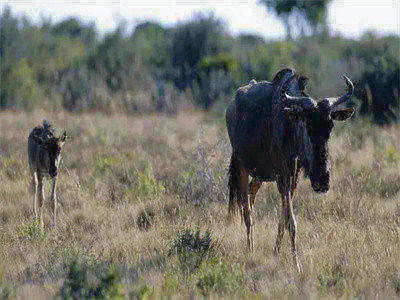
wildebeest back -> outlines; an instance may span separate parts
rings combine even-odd
[[[234,102],[228,108],[226,118],[227,116],[228,133],[233,147],[238,153],[240,158],[243,162],[247,169],[251,170],[252,175],[266,181],[275,180],[273,161],[271,156],[272,146],[272,136],[265,135],[272,132],[273,121],[271,117],[273,106],[272,100],[273,90],[272,83],[265,81],[256,83],[247,85],[238,89]],[[252,148],[247,146],[252,144]]]
[[[48,170],[49,166],[49,159],[47,154],[46,156],[46,151],[36,142],[33,136],[39,136],[43,138],[41,139],[47,140],[55,136],[55,131],[53,127],[46,121],[44,121],[42,126],[38,126],[33,129],[30,134],[28,138],[28,154],[29,164],[31,169],[39,171],[45,175],[47,175]]]
[[[235,100],[234,99],[237,109],[237,113],[249,113],[257,115],[262,113],[263,115],[267,114],[271,114],[272,110],[272,103],[271,99],[273,94],[273,90],[272,83],[265,81],[260,82],[252,83],[242,87],[237,90]]]

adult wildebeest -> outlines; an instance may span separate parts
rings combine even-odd
[[[56,227],[56,207],[57,203],[56,196],[56,181],[58,172],[58,168],[61,156],[59,155],[67,137],[66,132],[63,132],[62,136],[58,137],[55,136],[55,131],[51,124],[44,120],[42,126],[35,127],[31,132],[28,138],[28,152],[29,162],[32,184],[34,187],[34,195],[33,206],[35,219],[40,215],[41,230],[43,230],[43,224],[42,209],[44,198],[44,187],[43,185],[44,177],[50,176],[52,179],[51,199],[52,203],[53,215],[52,226]],[[37,198],[39,198],[39,207],[37,207]]]
[[[298,272],[301,268],[297,257],[296,242],[296,220],[293,212],[292,199],[297,182],[299,172],[303,167],[306,174],[310,177],[312,188],[317,192],[327,192],[329,188],[330,167],[328,155],[328,140],[335,120],[344,120],[350,117],[354,112],[354,108],[339,108],[338,105],[350,99],[353,92],[353,85],[349,79],[344,76],[347,87],[347,93],[337,98],[326,98],[321,101],[317,102],[305,93],[307,78],[296,74],[293,69],[283,69],[277,73],[271,83],[266,81],[258,82],[251,80],[248,85],[239,88],[236,93],[235,99],[229,106],[226,113],[227,128],[232,148],[232,153],[229,171],[229,213],[233,215],[239,208],[247,230],[247,240],[249,248],[253,251],[253,229],[252,210],[257,192],[264,181],[276,181],[282,200],[282,214],[279,221],[277,238],[274,252],[278,254],[285,227],[290,232],[293,256]],[[252,181],[248,185],[248,176],[252,176]]]

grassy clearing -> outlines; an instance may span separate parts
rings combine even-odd
[[[272,255],[280,206],[279,195],[274,184],[264,184],[257,198],[255,212],[255,253],[249,255],[246,247],[244,226],[239,223],[226,223],[227,199],[226,170],[229,162],[230,150],[223,120],[199,112],[181,113],[173,117],[154,115],[135,116],[92,114],[73,115],[66,113],[51,115],[39,111],[31,114],[4,112],[0,116],[0,255],[0,297],[50,297],[55,296],[157,298],[163,295],[195,296],[286,297],[296,296],[359,297],[394,297],[400,295],[400,132],[398,127],[376,128],[365,122],[339,123],[330,144],[333,170],[330,193],[323,195],[313,194],[308,179],[301,179],[295,201],[299,232],[299,246],[305,274],[296,274],[292,262],[289,240],[286,233],[279,259]],[[50,202],[45,201],[45,232],[41,233],[32,216],[32,197],[29,193],[26,142],[30,130],[44,118],[52,119],[59,129],[66,128],[74,138],[65,147],[58,188],[59,220],[57,229],[50,229]]]

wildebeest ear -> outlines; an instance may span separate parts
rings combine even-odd
[[[273,84],[275,87],[281,84],[281,83],[295,74],[295,70],[294,70],[290,68],[285,68],[281,70],[274,76],[273,80]]]
[[[303,91],[304,91],[306,87],[309,80],[308,78],[304,76],[300,76],[298,80],[298,85],[300,90]]]
[[[332,111],[331,114],[331,118],[334,120],[339,121],[343,121],[351,117],[354,113],[355,110],[352,106],[351,108],[347,108],[339,110]]]
[[[41,136],[33,135],[32,136],[33,140],[37,143],[40,144],[44,144],[44,141]]]

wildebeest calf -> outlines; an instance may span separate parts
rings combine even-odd
[[[62,136],[56,137],[54,129],[50,123],[44,120],[42,126],[35,127],[31,132],[28,138],[28,149],[29,165],[32,183],[34,187],[34,196],[33,205],[35,220],[40,216],[41,229],[43,230],[43,221],[42,212],[44,197],[44,189],[43,185],[45,177],[51,176],[52,180],[51,196],[53,213],[52,218],[52,226],[56,227],[56,206],[57,202],[56,193],[56,181],[58,172],[58,168],[61,156],[61,150],[65,142],[67,135],[65,131],[63,132]],[[37,206],[37,199],[39,199],[39,206]]]

